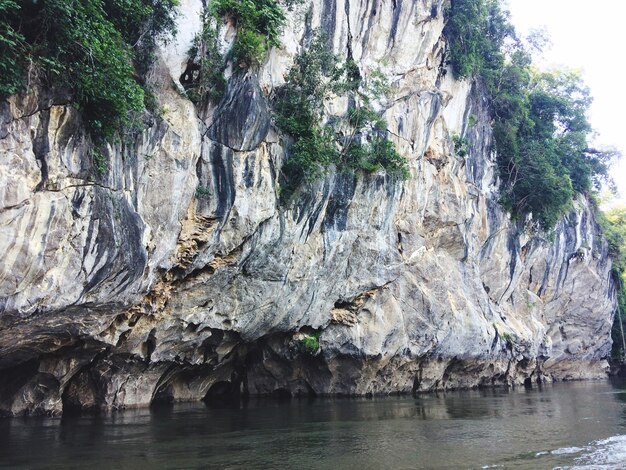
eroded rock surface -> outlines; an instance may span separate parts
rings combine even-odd
[[[280,49],[274,48],[258,73],[234,73],[220,106],[198,109],[181,94],[175,80],[182,72],[192,35],[189,30],[166,48],[152,75],[163,115],[150,121],[144,132],[106,148],[107,169],[101,172],[77,112],[58,98],[38,91],[0,103],[0,386],[0,410],[9,413],[55,413],[74,408],[91,409],[142,406],[157,400],[197,400],[218,394],[358,394],[404,392],[567,379],[597,378],[605,375],[614,300],[607,249],[587,203],[580,199],[550,239],[525,234],[499,207],[489,118],[481,92],[468,82],[455,82],[443,67],[442,2],[437,0],[385,1],[314,0],[291,11]],[[281,204],[279,181],[288,143],[272,126],[269,96],[282,82],[303,40],[319,27],[325,32],[335,52],[345,56],[349,48],[363,75],[380,68],[391,84],[392,96],[379,103],[397,149],[410,160],[411,178],[403,182],[384,174],[333,174],[297,192],[287,204]],[[199,30],[200,1],[185,1],[180,21]],[[455,156],[452,137],[456,133],[470,142],[467,156]],[[328,116],[345,113],[345,99],[325,102]],[[304,342],[319,335],[319,347]]]

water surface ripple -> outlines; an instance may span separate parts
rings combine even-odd
[[[534,469],[626,469],[626,384],[607,381],[559,384],[531,389],[466,391],[398,398],[348,399],[253,400],[237,406],[178,405],[164,408],[133,410],[93,416],[54,418],[17,418],[0,420],[0,468],[175,469],[181,468],[250,469],[471,469],[494,468]]]

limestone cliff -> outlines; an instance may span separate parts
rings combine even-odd
[[[68,408],[116,408],[145,405],[157,400],[198,400],[214,394],[357,394],[403,392],[604,376],[609,349],[614,296],[606,245],[584,199],[557,226],[553,240],[527,234],[499,206],[489,114],[480,91],[473,83],[455,81],[442,65],[444,50],[442,0],[314,0],[292,9],[281,41],[258,71],[229,71],[228,93],[218,106],[193,106],[178,84],[193,36],[201,29],[201,0],[182,0],[178,38],[163,49],[151,75],[161,111],[138,136],[108,146],[108,171],[98,174],[78,112],[44,89],[0,102],[0,409],[9,413],[56,413]],[[283,81],[304,39],[320,28],[337,54],[351,53],[362,75],[379,68],[390,82],[392,95],[379,103],[398,151],[409,159],[411,176],[406,182],[391,178],[382,171],[372,174],[335,172],[313,184],[303,186],[287,204],[279,202],[281,168],[287,157],[285,140],[272,124],[268,97]],[[467,155],[457,156],[451,136],[460,134],[470,143]],[[346,104],[339,99],[326,102],[327,116],[344,113]],[[303,339],[321,331],[318,349],[305,346]],[[222,40],[232,42],[233,26],[226,24]]]

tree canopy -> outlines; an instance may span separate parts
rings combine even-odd
[[[593,148],[588,144],[593,132],[587,118],[587,112],[592,100],[588,89],[577,72],[568,70],[539,71],[533,66],[531,54],[518,37],[499,0],[452,0],[446,14],[444,33],[448,42],[448,62],[456,78],[474,78],[485,87],[494,121],[494,136],[500,180],[501,202],[515,218],[524,220],[531,213],[534,227],[549,231],[570,207],[576,193],[586,193],[608,176],[608,162],[615,155],[614,151]],[[531,48],[539,47],[541,42],[535,38],[531,41]]]
[[[121,126],[128,123],[129,112],[143,109],[145,92],[141,82],[141,76],[150,60],[153,47],[157,41],[174,31],[174,8],[179,0],[0,0],[0,97],[22,91],[37,82],[69,91],[73,103],[82,110],[92,135],[109,137]]]
[[[626,323],[626,292],[623,287],[626,283],[626,206],[620,205],[611,208],[602,213],[599,213],[599,221],[609,245],[609,253],[613,261],[612,270],[614,280],[618,287],[617,292],[618,310],[613,327],[612,333],[613,341],[613,348],[612,355],[614,360],[623,361],[626,353],[623,349],[622,329],[620,323]]]

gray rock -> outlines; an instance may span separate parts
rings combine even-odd
[[[267,135],[270,127],[270,117],[266,100],[259,86],[256,75],[249,73],[243,77],[239,75],[231,79],[229,88],[225,98],[215,113],[212,123],[207,132],[209,138],[236,151],[251,151],[258,147]]]

